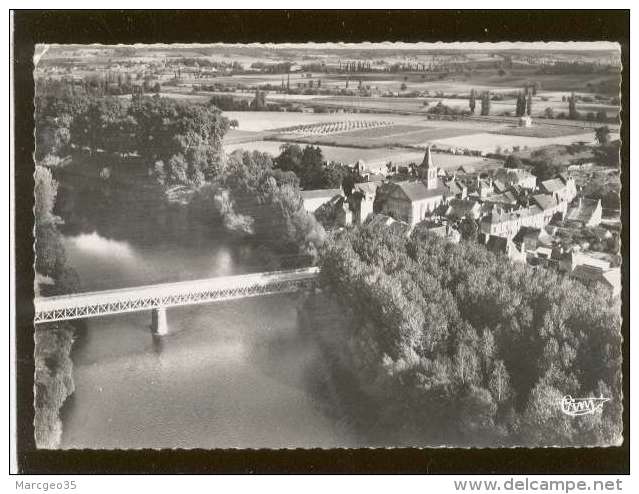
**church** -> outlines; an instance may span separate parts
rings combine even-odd
[[[408,223],[412,227],[431,214],[438,206],[447,201],[451,193],[444,183],[438,177],[438,172],[432,161],[432,155],[430,146],[428,146],[422,164],[418,167],[419,179],[384,184],[380,189],[382,200],[381,212],[390,216],[397,220]]]

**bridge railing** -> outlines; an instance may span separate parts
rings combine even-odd
[[[35,323],[51,321],[75,319],[181,305],[186,305],[241,298],[251,296],[291,292],[314,286],[320,268],[312,267],[301,269],[247,274],[162,284],[141,286],[121,289],[90,292],[51,297],[35,298]]]

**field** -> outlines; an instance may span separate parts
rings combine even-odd
[[[435,127],[408,127],[412,130],[407,130],[407,126],[393,126],[377,129],[373,133],[367,130],[361,131],[348,132],[332,135],[316,136],[318,135],[294,137],[281,134],[277,134],[270,139],[282,140],[286,139],[298,142],[339,146],[346,146],[366,148],[412,146],[422,146],[439,139],[468,135],[478,131],[471,128]]]
[[[393,123],[402,123],[411,121],[411,117],[404,117],[392,115],[378,114],[352,114],[346,113],[337,115],[328,113],[324,114],[312,113],[286,112],[258,112],[228,111],[223,113],[227,118],[239,121],[239,129],[245,131],[260,132],[260,131],[280,129],[297,125],[333,122],[337,120],[345,121],[350,120],[366,120],[370,121],[381,120],[386,120]]]
[[[507,126],[492,132],[498,134],[516,136],[534,137],[541,138],[551,138],[565,136],[583,134],[589,130],[581,127],[553,125],[533,125],[529,127],[511,126]]]
[[[376,133],[383,135],[387,127],[393,123],[385,120],[338,120],[321,123],[303,124],[276,130],[278,133],[287,135],[290,134],[306,136],[322,136],[345,133],[350,133],[351,131],[363,133],[366,135],[373,135]]]
[[[369,164],[393,162],[394,163],[407,163],[412,162],[421,163],[424,156],[424,150],[415,151],[399,148],[380,148],[362,149],[347,147],[320,145],[325,161],[336,161],[348,164],[361,160]],[[463,165],[479,166],[488,168],[499,166],[501,162],[484,158],[443,153],[433,153],[433,160],[436,166],[446,169],[455,169]],[[278,141],[252,141],[240,143],[225,144],[224,149],[229,153],[239,149],[250,151],[255,150],[268,153],[274,156],[280,154],[280,146],[286,143]]]
[[[507,135],[484,133],[435,140],[434,143],[439,146],[457,148],[477,150],[487,153],[496,152],[497,148],[500,148],[502,152],[510,151],[515,147],[526,148],[536,148],[545,146],[551,144],[569,144],[581,141],[592,144],[595,140],[593,131],[588,133],[568,136],[561,136],[545,138]]]
[[[404,152],[412,152],[410,148],[423,147],[431,143],[439,146],[474,150],[489,153],[495,152],[498,147],[502,150],[512,150],[514,146],[534,148],[555,144],[568,144],[579,141],[594,142],[594,131],[563,121],[559,125],[536,122],[529,128],[513,126],[514,119],[470,119],[455,121],[440,121],[428,120],[421,116],[403,116],[383,114],[322,114],[275,112],[224,112],[225,116],[239,120],[239,129],[230,131],[225,140],[225,146],[244,147],[255,145],[270,152],[278,149],[281,142],[297,142],[301,144],[314,144],[333,149],[339,149],[339,155],[345,154],[345,149],[350,149],[347,156],[358,156],[366,161],[371,154],[377,157],[389,153],[389,149],[402,148]],[[285,128],[300,125],[332,125],[336,122],[349,122],[345,127],[360,125],[364,122],[376,122],[387,121],[393,125],[353,130],[327,135],[298,135],[280,132]],[[397,154],[396,150],[389,154]]]

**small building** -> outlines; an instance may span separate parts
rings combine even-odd
[[[541,192],[552,195],[557,201],[569,203],[575,198],[577,193],[576,186],[574,179],[563,173],[555,178],[540,182]]]
[[[474,194],[481,199],[485,199],[491,195],[494,194],[494,190],[492,178],[483,179],[478,176],[474,185],[473,190]]]
[[[343,194],[342,189],[317,189],[315,190],[309,190],[301,191],[301,194],[305,210],[310,213],[314,213],[319,207],[328,202],[336,196],[342,196]]]
[[[448,201],[444,214],[447,218],[454,218],[461,219],[468,218],[476,220],[480,218],[482,209],[481,205],[478,201],[470,199],[463,199],[453,198]]]
[[[566,222],[576,223],[582,227],[596,227],[601,223],[602,217],[602,209],[601,200],[589,199],[580,197],[577,204],[573,207],[569,208],[566,217]]]
[[[378,188],[383,183],[379,181],[377,182],[367,182],[355,184],[352,192],[348,199],[353,213],[353,222],[356,224],[362,224],[374,211],[374,204]]]
[[[556,214],[560,215],[562,219],[565,217],[567,210],[568,203],[566,201],[562,201],[558,196],[549,194],[533,194],[532,199],[533,203],[537,205],[543,212],[544,220],[544,226],[550,222]]]
[[[532,125],[532,121],[531,117],[526,115],[527,116],[522,116],[519,118],[519,122],[518,122],[520,127],[531,127]]]
[[[513,192],[507,190],[506,192],[494,194],[489,196],[485,198],[485,203],[500,205],[506,208],[511,207],[516,207],[518,204],[518,199]]]
[[[436,235],[440,237],[444,238],[450,242],[457,244],[461,241],[461,235],[459,231],[450,225],[435,225],[427,227],[427,231]]]
[[[467,186],[461,181],[459,179],[458,181],[454,175],[453,178],[449,180],[444,181],[445,186],[449,189],[449,195],[455,197],[459,199],[465,199],[468,193]]]
[[[604,259],[600,259],[578,251],[572,251],[565,253],[559,257],[559,268],[561,272],[571,273],[579,266],[587,266],[605,270],[610,269],[610,262]]]
[[[607,269],[595,266],[591,266],[583,264],[576,267],[570,274],[571,278],[576,279],[588,286],[600,284],[607,288],[613,296],[619,295],[621,291],[621,275],[620,268]]]
[[[376,228],[388,228],[392,230],[397,232],[402,235],[407,236],[409,235],[412,227],[405,222],[399,221],[391,217],[383,214],[374,214],[369,216],[365,223],[372,226]]]
[[[542,209],[538,205],[533,205],[525,208],[521,207],[509,211],[498,205],[494,205],[489,213],[483,217],[480,223],[480,231],[485,237],[492,236],[498,236],[508,238],[512,238],[517,235],[522,227],[542,229],[547,223],[546,218]]]
[[[495,181],[499,180],[504,186],[509,187],[516,186],[531,190],[535,190],[537,187],[537,177],[524,169],[516,168],[499,168],[494,175]]]
[[[511,239],[498,236],[489,235],[486,240],[486,248],[496,254],[505,254],[512,262],[526,263],[526,254],[524,250],[517,247]]]

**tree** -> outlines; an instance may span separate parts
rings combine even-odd
[[[538,90],[542,89],[541,88],[541,83],[538,81],[534,81],[532,85],[532,95],[535,96],[537,95]]]
[[[250,109],[256,111],[263,111],[267,109],[265,92],[256,89],[254,98],[250,104]]]
[[[520,91],[518,94],[516,102],[516,107],[515,114],[517,117],[521,117],[525,114],[526,106],[526,102],[525,95]]]
[[[504,363],[502,360],[496,360],[490,375],[489,388],[496,402],[501,403],[510,397],[510,379]]]
[[[604,145],[608,144],[610,140],[610,130],[608,126],[603,126],[601,127],[597,127],[595,130],[595,137],[598,143],[603,146]]]
[[[481,112],[480,112],[482,116],[486,116],[490,114],[490,94],[488,91],[483,93],[481,101]]]
[[[510,154],[506,159],[504,163],[504,167],[507,168],[522,168],[523,164],[521,160],[518,156],[514,154]]]
[[[128,115],[135,123],[133,137],[135,150],[149,166],[161,160],[170,169],[169,160],[175,164],[175,172],[167,170],[168,181],[187,180],[179,183],[197,183],[203,175],[209,180],[220,174],[224,165],[222,157],[222,140],[229,128],[229,121],[221,115],[215,106],[179,102],[166,98],[146,97],[134,102],[128,109]]]
[[[477,223],[474,219],[470,218],[463,218],[460,222],[458,228],[463,240],[474,241],[476,240],[479,231],[479,227]]]
[[[526,103],[526,114],[529,116],[531,116],[532,112],[532,93],[529,93],[528,96]]]
[[[547,107],[544,111],[544,114],[545,118],[549,119],[553,119],[554,117],[554,111],[551,107]]]
[[[574,120],[579,118],[579,116],[578,112],[576,108],[576,97],[574,91],[568,99],[569,107],[568,114],[568,118]]]
[[[588,435],[578,435],[578,421],[564,415],[558,405],[563,395],[588,396],[595,390],[620,398],[620,323],[618,310],[607,304],[605,294],[548,270],[534,270],[524,265],[513,265],[476,244],[454,245],[432,234],[419,223],[407,239],[401,228],[371,223],[351,228],[328,240],[320,255],[320,284],[330,303],[331,316],[303,312],[316,321],[312,326],[355,382],[366,382],[361,396],[376,405],[362,425],[363,431],[383,428],[392,440],[408,433],[413,444],[440,444],[444,441],[491,445],[544,445],[609,444],[617,439],[618,409],[599,424],[583,426]],[[432,425],[424,426],[424,415]],[[597,383],[600,378],[609,389]]]
[[[475,89],[471,89],[469,100],[469,108],[471,113],[474,114],[476,105],[476,100]]]
[[[45,224],[52,223],[54,218],[53,211],[56,199],[58,187],[58,182],[54,179],[50,170],[44,166],[36,165],[34,177],[35,187],[34,186],[35,218],[36,223],[41,224]]]

